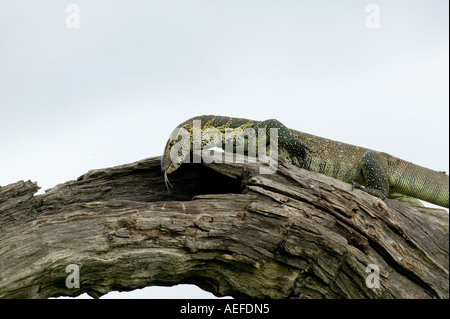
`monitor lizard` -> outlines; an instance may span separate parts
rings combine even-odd
[[[288,128],[276,119],[257,121],[247,119],[212,115],[204,115],[192,118],[180,124],[166,143],[165,150],[161,162],[161,168],[165,178],[166,185],[170,185],[167,175],[178,169],[192,149],[194,120],[201,121],[199,127],[202,133],[211,128],[223,133],[231,129],[252,129],[264,128],[268,138],[270,138],[270,128],[277,128],[279,155],[291,163],[301,168],[327,175],[348,183],[352,185],[382,199],[393,198],[418,206],[423,206],[419,199],[441,206],[449,208],[449,176],[444,172],[435,171],[406,161],[385,153],[324,138]],[[201,149],[213,147],[224,148],[225,143],[236,143],[236,138],[229,142],[223,138],[219,140],[201,140]],[[178,133],[183,128],[191,137],[183,142]],[[176,145],[181,143],[190,145],[178,146],[176,159],[171,160],[171,153]],[[245,140],[245,148],[247,151],[248,144]]]

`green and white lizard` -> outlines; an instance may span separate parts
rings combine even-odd
[[[289,162],[299,167],[327,175],[352,184],[356,187],[382,199],[389,197],[410,203],[414,205],[423,206],[418,199],[449,208],[449,176],[444,172],[440,172],[416,165],[388,154],[316,136],[288,128],[277,120],[255,121],[246,119],[209,115],[205,115],[192,118],[180,124],[178,130],[183,129],[192,136],[188,141],[190,147],[177,147],[177,160],[173,161],[171,157],[171,152],[174,147],[181,142],[180,135],[170,138],[167,142],[161,162],[161,166],[167,185],[168,181],[167,175],[178,169],[192,148],[194,120],[200,121],[201,132],[213,128],[221,132],[224,137],[227,130],[236,129],[265,128],[266,135],[270,138],[270,128],[276,128],[278,133],[278,153]],[[217,147],[225,149],[224,145],[228,142],[224,138],[212,145],[208,142],[208,147]]]

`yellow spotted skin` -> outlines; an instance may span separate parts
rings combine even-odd
[[[449,176],[444,173],[428,169],[397,158],[388,154],[316,136],[288,128],[278,121],[274,119],[262,121],[256,121],[240,118],[210,115],[205,115],[192,118],[180,124],[178,128],[185,128],[192,136],[193,120],[201,120],[201,132],[213,127],[223,133],[228,129],[240,128],[244,130],[248,128],[265,128],[269,138],[269,128],[278,128],[278,154],[296,166],[330,176],[348,183],[353,183],[354,186],[383,199],[387,197],[395,198],[416,205],[421,205],[418,199],[449,208]],[[163,172],[170,173],[178,168],[181,163],[172,163],[169,154],[174,141],[168,140],[161,163]],[[220,145],[213,145],[219,147],[223,147],[225,141],[221,141]]]

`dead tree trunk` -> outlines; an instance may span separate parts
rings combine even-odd
[[[40,195],[33,195],[38,189],[37,183],[22,181],[0,188],[0,298],[43,298],[66,295],[75,296],[85,292],[96,298],[110,291],[127,291],[152,285],[167,286],[183,283],[194,284],[219,296],[264,298],[449,298],[449,214],[445,210],[415,207],[392,200],[382,201],[337,180],[280,162],[276,175],[261,175],[257,164],[186,164],[170,176],[173,187],[171,194],[167,192],[160,169],[160,158],[150,158],[131,164],[91,171],[76,180],[61,184]],[[71,272],[66,272],[67,265],[76,265],[79,270],[79,288],[67,288],[66,281]],[[379,288],[376,280],[379,272]]]

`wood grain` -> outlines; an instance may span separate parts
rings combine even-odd
[[[58,185],[41,195],[35,195],[38,189],[37,183],[21,181],[0,188],[0,298],[43,298],[67,295],[74,296],[84,293],[98,297],[110,291],[127,291],[152,285],[170,286],[182,283],[194,284],[219,296],[232,296],[236,298],[449,298],[449,216],[446,210],[414,207],[394,200],[380,200],[359,190],[352,190],[349,184],[281,162],[275,175],[260,175],[258,164],[237,163],[186,164],[169,176],[174,188],[168,194],[160,168],[160,156],[120,166],[90,171],[77,179]],[[67,288],[65,282],[67,276],[66,267],[69,263],[80,267],[80,288]],[[366,285],[367,265],[376,265],[380,272],[380,288],[370,288]]]

